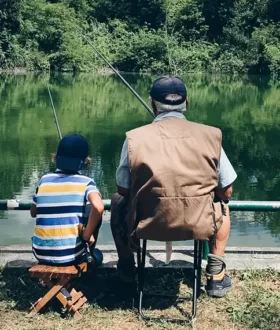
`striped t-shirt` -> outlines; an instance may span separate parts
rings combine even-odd
[[[36,206],[36,210],[37,214],[35,231],[32,239],[34,255],[40,263],[53,264],[75,264],[85,260],[86,252],[85,244],[80,237],[81,231],[83,227],[87,222],[88,218],[85,213],[85,208],[88,201],[88,194],[91,192],[99,192],[94,181],[88,177],[76,174],[70,175],[59,172],[48,174],[42,177],[33,198],[33,202]]]

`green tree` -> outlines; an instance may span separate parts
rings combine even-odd
[[[24,55],[23,57],[26,64],[37,69],[69,70],[73,71],[81,69],[85,66],[90,66],[92,59],[92,52],[84,45],[80,31],[81,26],[75,14],[75,10],[60,3],[48,3],[44,0],[29,0],[24,2],[22,11],[21,32],[18,36],[18,42]]]
[[[226,24],[231,17],[232,19],[232,9],[234,4],[234,0],[215,0],[211,1],[207,0],[200,0],[199,2],[201,3],[203,16],[205,20],[205,24],[209,27],[208,28],[207,34],[210,41],[217,41],[222,37],[223,33],[223,29]]]
[[[127,21],[131,27],[139,26],[143,26],[147,25],[151,28],[159,28],[163,23],[165,15],[164,12],[164,0],[121,0],[117,1],[111,0],[95,0],[92,5],[93,9],[93,14],[96,19],[102,22],[107,22],[113,19],[118,19]]]
[[[0,67],[4,67],[10,65],[13,60],[13,44],[14,40],[13,35],[19,31],[20,23],[20,16],[21,0],[0,0]]]
[[[193,41],[204,38],[208,27],[205,24],[205,20],[202,14],[202,7],[198,0],[184,0],[180,1],[172,0],[165,0],[166,22],[167,28],[170,32],[170,34],[176,34],[178,40],[183,41]]]

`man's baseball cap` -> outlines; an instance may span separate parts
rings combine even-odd
[[[177,105],[181,104],[185,102],[187,97],[187,91],[186,87],[180,78],[173,76],[164,76],[155,80],[152,87],[150,91],[150,95],[152,99],[161,103],[171,105]]]
[[[81,135],[77,134],[68,134],[62,138],[58,146],[56,157],[56,167],[61,170],[73,172],[77,172],[83,168],[85,160],[88,156],[89,148],[87,140]]]

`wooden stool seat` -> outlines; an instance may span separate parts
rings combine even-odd
[[[80,277],[82,273],[87,271],[87,263],[85,262],[79,265],[75,266],[50,266],[38,264],[29,269],[30,276],[40,278],[46,285],[49,289],[45,296],[37,300],[37,302],[31,307],[29,315],[31,316],[37,313],[55,296],[61,303],[71,314],[75,318],[80,318],[82,317],[78,310],[80,308],[87,302],[87,298],[83,294],[82,292],[78,292],[71,286],[70,281],[75,278]]]
[[[87,270],[87,263],[85,262],[77,266],[60,266],[62,267],[56,266],[51,266],[38,264],[33,266],[29,271],[30,275],[33,277],[42,277],[42,275],[46,276],[50,276],[50,274],[52,278],[59,278],[63,275],[69,274],[70,275],[77,275],[81,272],[86,272]]]

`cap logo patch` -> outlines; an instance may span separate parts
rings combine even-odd
[[[167,95],[165,99],[169,101],[177,101],[182,100],[182,96],[177,94],[171,94]]]

